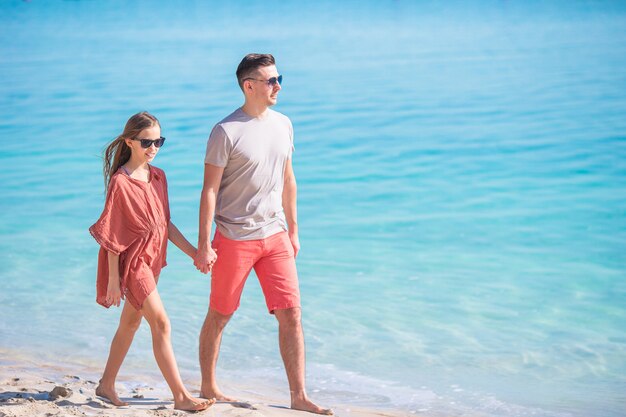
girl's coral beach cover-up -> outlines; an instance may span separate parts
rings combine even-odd
[[[161,270],[166,264],[166,252],[170,214],[165,173],[158,168],[149,165],[150,177],[148,182],[133,179],[120,168],[111,178],[103,211],[97,222],[89,228],[90,233],[101,246],[99,251],[96,287],[97,292],[96,301],[105,307],[110,307],[111,303],[106,301],[109,272],[107,251],[120,255],[120,288],[122,293],[138,311],[147,297],[155,288]]]

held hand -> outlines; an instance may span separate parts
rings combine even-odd
[[[198,249],[196,256],[194,260],[194,264],[199,271],[206,274],[211,271],[212,268],[217,259],[217,253],[213,248],[209,247],[208,249]]]
[[[121,301],[124,297],[120,290],[119,281],[119,277],[110,277],[107,289],[106,301],[112,305],[120,306]]]
[[[298,253],[300,249],[299,237],[297,232],[289,232],[289,236],[292,246],[294,250],[294,258],[297,257]]]

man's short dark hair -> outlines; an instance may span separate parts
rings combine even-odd
[[[254,78],[256,72],[259,68],[268,66],[275,65],[275,61],[274,57],[270,54],[260,54],[252,53],[246,55],[242,60],[238,66],[236,73],[237,78],[240,88],[244,89],[243,88],[243,83],[246,78]]]

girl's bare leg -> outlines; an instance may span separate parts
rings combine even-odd
[[[135,334],[141,323],[142,315],[140,311],[138,311],[126,300],[121,314],[118,329],[111,343],[109,355],[105,369],[101,380],[96,390],[96,395],[106,398],[115,406],[123,406],[128,404],[120,400],[115,389],[115,381],[121,366],[133,340]]]
[[[189,411],[197,411],[206,409],[216,401],[213,399],[206,401],[195,398],[190,394],[184,386],[181,379],[174,355],[170,339],[171,335],[171,331],[169,319],[166,313],[157,289],[155,289],[145,300],[141,311],[148,322],[151,329],[154,355],[160,369],[174,396],[174,408]]]

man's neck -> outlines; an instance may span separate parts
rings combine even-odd
[[[267,105],[263,104],[262,105],[246,101],[241,108],[244,113],[251,117],[256,118],[262,119],[267,115],[269,108]]]

